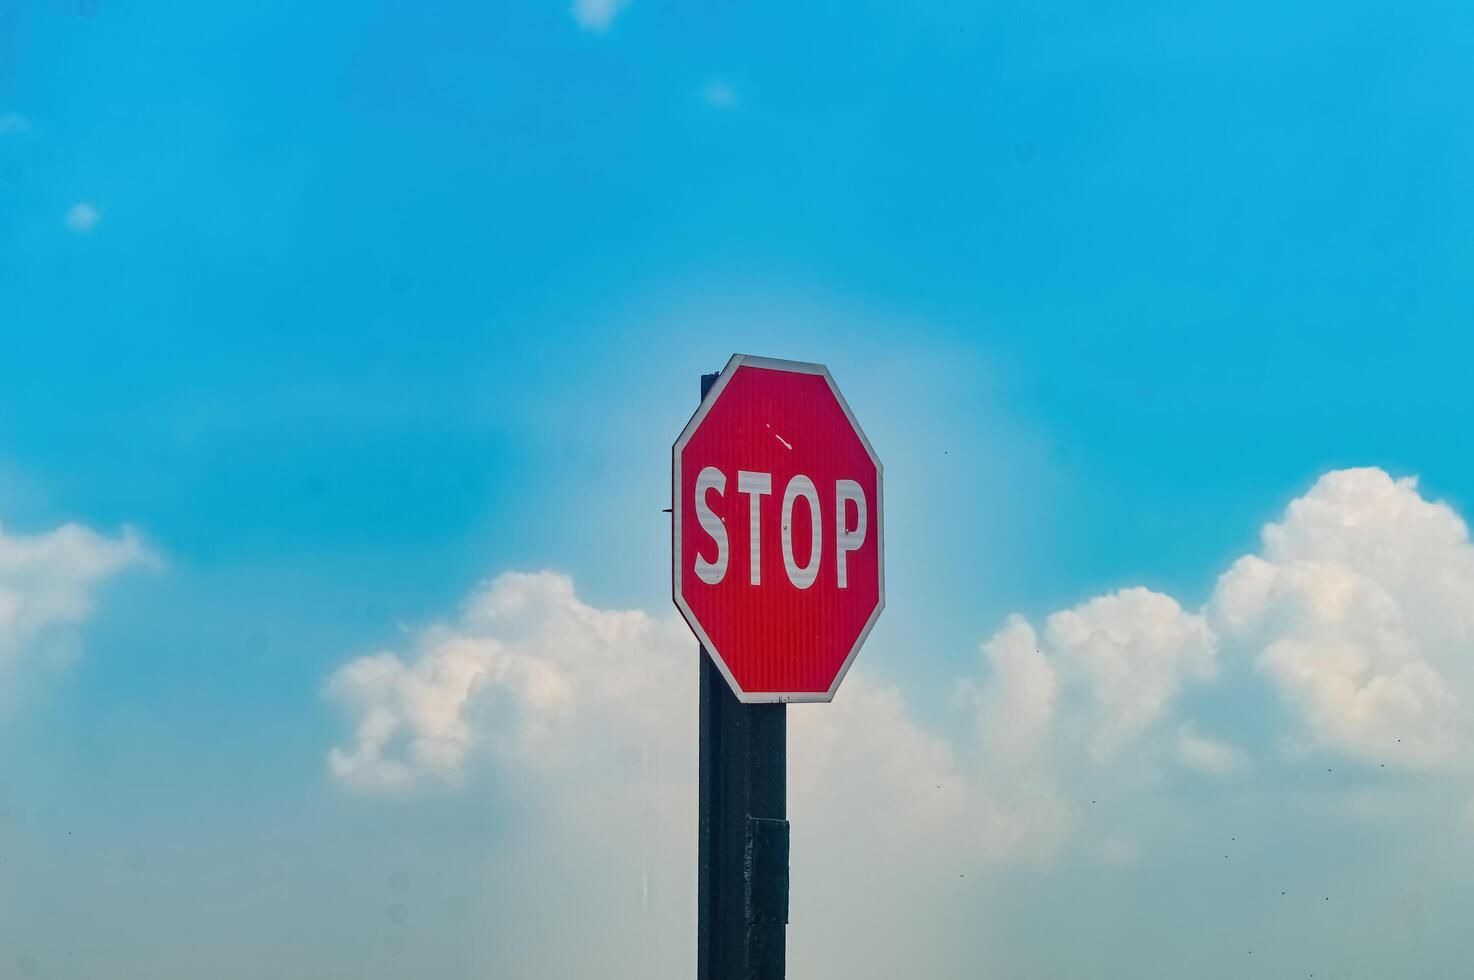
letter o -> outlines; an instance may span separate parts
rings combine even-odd
[[[790,480],[785,491],[781,511],[781,533],[783,560],[789,580],[798,589],[805,590],[812,586],[817,578],[822,556],[822,526],[819,498],[813,480],[799,473]],[[809,509],[811,533],[811,544],[807,565],[800,567],[795,560],[792,539],[792,513],[794,502],[801,497],[807,502]]]

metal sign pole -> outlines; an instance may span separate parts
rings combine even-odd
[[[705,648],[700,649],[698,920],[698,980],[784,980],[788,910],[789,825],[786,819],[786,704],[741,704]],[[703,399],[718,377],[714,374],[702,375],[701,390]]]

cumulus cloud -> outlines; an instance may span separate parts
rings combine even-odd
[[[984,646],[983,679],[959,684],[960,703],[975,713],[981,755],[998,793],[1008,795],[1030,788],[1033,815],[1062,809],[1063,787],[1085,771],[1108,768],[1128,759],[1137,776],[1147,777],[1167,753],[1156,744],[1175,713],[1180,694],[1191,685],[1206,683],[1216,676],[1218,645],[1203,616],[1186,611],[1171,597],[1142,588],[1129,588],[1098,597],[1048,616],[1041,636],[1025,618],[1014,614]]]
[[[1205,608],[1190,613],[1167,595],[1140,588],[1122,590],[1049,615],[1040,641],[1029,624],[1016,616],[988,643],[988,650],[1016,649],[1011,655],[991,654],[990,678],[975,700],[988,726],[1081,746],[1095,762],[1106,762],[1129,747],[1173,757],[1186,768],[1223,775],[1246,770],[1251,763],[1241,750],[1197,734],[1181,705],[1185,690],[1214,681],[1224,658],[1250,662],[1297,721],[1293,731],[1274,733],[1293,752],[1321,749],[1372,762],[1416,768],[1468,763],[1474,738],[1468,707],[1474,694],[1474,558],[1465,523],[1447,504],[1422,497],[1415,477],[1395,479],[1378,468],[1328,472],[1261,532],[1262,549],[1235,561],[1220,577]],[[1020,684],[1009,658],[1033,663],[1032,676],[1054,678],[1055,700],[1079,697],[1048,732],[1032,717],[1011,720],[997,702],[1017,703],[1002,693]],[[1007,739],[994,732],[984,744],[1004,748]]]
[[[48,628],[83,622],[91,613],[95,588],[104,580],[129,567],[156,561],[134,530],[126,529],[117,537],[108,537],[76,524],[69,524],[35,535],[10,534],[0,527],[0,666],[18,656],[29,641]]]
[[[70,208],[66,216],[66,224],[72,230],[80,234],[85,234],[91,231],[100,219],[100,213],[96,207],[89,203],[79,202]]]
[[[698,658],[696,642],[678,616],[597,607],[580,597],[567,575],[508,573],[477,586],[449,618],[406,633],[403,643],[350,660],[325,678],[323,695],[348,721],[343,740],[326,753],[327,777],[359,797],[431,807],[447,791],[462,794],[456,808],[489,808],[505,832],[487,879],[507,883],[506,905],[534,936],[550,921],[588,920],[578,944],[535,954],[548,975],[586,975],[617,959],[649,977],[689,974],[694,933],[669,924],[688,921],[695,900]],[[856,978],[894,977],[936,952],[906,940],[876,946],[845,941],[856,928],[910,932],[920,910],[939,898],[938,885],[957,884],[976,866],[1005,861],[1041,863],[1055,855],[1069,825],[1059,802],[1026,783],[997,784],[971,760],[968,748],[922,720],[914,703],[862,667],[851,671],[835,703],[789,708],[789,808],[793,837],[793,918],[810,938],[793,952],[793,972],[830,971]],[[1017,670],[1018,718],[1046,712],[1027,657]]]
[[[993,836],[1008,855],[1047,863],[1075,844],[1106,864],[1126,864],[1136,856],[1136,843],[1096,814],[1085,823],[1086,811],[1103,798],[1133,805],[1159,789],[1164,769],[1174,763],[1199,769],[1205,745],[1193,743],[1186,759],[1170,750],[1182,692],[1217,676],[1218,642],[1202,616],[1185,610],[1172,597],[1139,587],[1106,594],[1047,616],[1041,633],[1022,616],[1014,615],[984,645],[981,678],[959,683],[957,703],[972,713],[977,733],[978,774],[996,813]]]
[[[1138,586],[1095,598],[1072,609],[1056,612],[1047,620],[1046,639],[1050,650],[1086,685],[1092,705],[1090,751],[1099,758],[1109,758],[1160,720],[1185,683],[1213,677],[1216,643],[1202,616],[1185,612],[1173,598]]]
[[[386,650],[349,662],[328,679],[324,694],[356,720],[353,740],[329,752],[330,771],[343,781],[367,789],[404,789],[419,783],[460,781],[473,755],[501,765],[567,766],[584,738],[614,738],[638,745],[640,733],[670,728],[670,709],[679,707],[692,685],[681,660],[692,661],[688,634],[671,619],[658,620],[643,612],[600,610],[578,600],[569,577],[546,572],[503,574],[469,596],[455,622],[430,625],[415,634],[406,657]]]
[[[1240,558],[1220,579],[1208,609],[1216,628],[1255,656],[1258,668],[1301,717],[1309,742],[1368,760],[1388,760],[1412,766],[1430,766],[1465,760],[1470,746],[1469,700],[1474,691],[1474,557],[1466,525],[1447,504],[1422,498],[1415,478],[1394,479],[1378,468],[1330,472],[1287,508],[1282,519],[1263,528],[1261,553]]]
[[[1026,620],[1016,615],[1009,618],[1004,628],[982,647],[992,681],[981,693],[968,682],[963,685],[965,699],[976,710],[983,747],[994,760],[1014,764],[1029,764],[1035,761],[1054,715],[1058,681],[1055,669],[1039,649],[1037,636]]]
[[[571,10],[573,17],[580,27],[585,30],[600,32],[608,30],[617,16],[627,4],[629,0],[574,0]]]
[[[567,575],[506,573],[472,591],[454,620],[411,633],[406,654],[380,650],[345,663],[325,681],[324,696],[347,716],[353,734],[327,754],[328,769],[336,780],[359,791],[400,793],[419,787],[458,785],[477,772],[515,782],[533,774],[543,793],[559,797],[565,812],[602,810],[629,788],[629,776],[638,771],[645,800],[656,794],[677,809],[694,800],[697,656],[691,634],[677,616],[655,617],[639,610],[602,610],[582,602]],[[918,829],[932,854],[946,847],[985,858],[1033,848],[1054,829],[1022,806],[1002,806],[958,759],[950,741],[916,723],[899,692],[860,671],[850,673],[841,697],[826,707],[803,706],[790,711],[790,770],[794,808],[809,811],[808,826],[822,828],[844,818],[853,840],[869,835],[881,843],[899,827]],[[1024,699],[1032,697],[1033,680],[1023,679]]]

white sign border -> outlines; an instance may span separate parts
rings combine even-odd
[[[825,365],[740,354],[733,354],[704,399],[673,445],[672,454],[672,597],[684,619],[711,657],[739,702],[746,704],[773,703],[830,703],[885,606],[885,551],[884,542],[883,465]],[[704,630],[681,594],[681,553],[682,504],[680,463],[683,450],[738,369],[744,366],[823,377],[876,468],[876,488],[875,529],[877,538],[878,596],[876,605],[827,692],[745,692],[738,685],[723,657]]]

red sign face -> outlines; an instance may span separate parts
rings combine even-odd
[[[742,702],[829,701],[883,608],[882,466],[824,366],[735,354],[675,443],[673,453],[673,588],[675,602]]]

